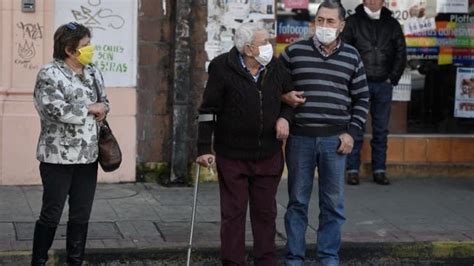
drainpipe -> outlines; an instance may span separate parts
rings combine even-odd
[[[188,173],[188,167],[189,147],[191,139],[189,135],[189,114],[192,114],[192,102],[190,98],[192,94],[190,80],[191,51],[190,46],[190,17],[192,2],[194,0],[176,0],[176,13],[174,35],[175,42],[174,49],[173,95],[172,140],[172,148],[170,168],[170,183],[175,184],[185,183]]]

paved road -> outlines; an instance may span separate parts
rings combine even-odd
[[[451,241],[474,244],[474,178],[404,178],[393,180],[392,186],[379,186],[367,181],[356,187],[346,185],[346,207],[347,221],[344,227],[343,238],[344,243],[366,243],[385,244]],[[135,183],[133,184],[102,184],[98,186],[92,215],[87,248],[100,250],[113,248],[144,249],[182,249],[187,246],[193,194],[193,188],[169,188],[149,183]],[[7,187],[0,187],[0,252],[27,251],[31,249],[34,222],[39,214],[42,190],[41,186],[21,186]],[[217,183],[207,183],[200,186],[195,233],[196,247],[216,249],[219,245],[219,199]],[[287,201],[287,184],[283,179],[278,194],[277,243],[281,250],[285,243],[286,237],[283,218]],[[316,181],[310,206],[309,227],[307,231],[307,243],[314,243],[318,212],[317,186]],[[52,249],[63,250],[65,245],[65,224],[67,220],[67,209],[66,209]],[[252,239],[249,222],[247,228],[247,239],[250,246]]]

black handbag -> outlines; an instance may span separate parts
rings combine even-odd
[[[98,157],[98,161],[102,168],[106,172],[110,172],[114,171],[120,167],[122,160],[122,153],[119,145],[106,119],[98,123],[99,130],[98,137],[98,148],[99,152]],[[101,96],[99,89],[97,84],[95,75],[93,75],[93,80],[94,86],[97,94],[98,100],[96,101],[100,102]]]

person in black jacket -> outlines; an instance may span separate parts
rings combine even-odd
[[[392,17],[392,12],[383,6],[385,0],[365,0],[356,9],[356,13],[348,17],[343,34],[343,40],[357,49],[361,56],[366,70],[370,95],[370,113],[372,120],[372,138],[371,142],[373,179],[378,184],[387,185],[391,183],[386,175],[386,161],[388,126],[390,118],[391,105],[393,86],[397,85],[404,71],[406,64],[406,48],[405,39],[400,25],[396,19]],[[363,140],[363,134],[356,137],[353,150],[347,160],[347,183],[351,185],[359,184],[360,153]]]
[[[212,60],[208,68],[209,75],[198,117],[198,157],[196,161],[202,166],[208,167],[216,161],[220,191],[221,221],[221,257],[223,265],[245,265],[245,228],[247,207],[249,203],[254,245],[255,265],[276,265],[277,261],[274,241],[276,230],[275,220],[277,213],[275,197],[284,165],[282,150],[282,140],[287,139],[292,113],[292,108],[283,104],[280,99],[281,95],[291,89],[291,77],[284,67],[273,55],[273,48],[269,41],[269,34],[259,23],[245,23],[236,30],[234,38],[235,47]],[[216,157],[212,154],[212,147],[215,151]]]

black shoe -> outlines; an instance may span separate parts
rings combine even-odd
[[[359,176],[357,172],[351,172],[347,174],[347,184],[352,185],[359,185],[360,181],[359,183]]]
[[[88,224],[75,224],[68,221],[67,228],[66,249],[67,265],[82,265],[84,257],[86,241],[87,238]]]
[[[391,183],[384,172],[379,172],[381,173],[375,173],[373,174],[373,178],[374,182],[380,185],[388,185]]]
[[[35,225],[34,234],[33,244],[32,257],[31,265],[36,266],[45,265],[48,259],[48,251],[50,248],[54,239],[55,232],[57,227],[49,227],[37,221]]]

